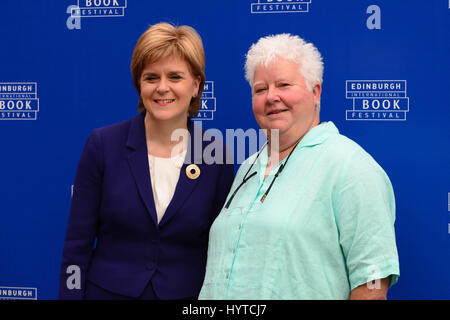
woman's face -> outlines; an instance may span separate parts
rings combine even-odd
[[[170,56],[149,64],[143,69],[140,80],[141,96],[144,105],[147,112],[153,119],[162,121],[173,120],[186,121],[191,99],[198,94],[200,81],[200,77],[195,78],[191,73],[187,63],[183,58],[176,56]]]
[[[255,69],[252,91],[253,110],[256,121],[262,129],[279,129],[280,139],[295,141],[302,137],[314,126],[319,123],[319,111],[317,106],[320,101],[321,87],[319,83],[313,88],[312,92],[307,89],[306,84],[297,64],[289,60],[280,57],[267,67],[260,65]]]

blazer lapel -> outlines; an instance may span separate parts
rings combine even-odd
[[[203,144],[202,139],[203,133],[201,128],[195,126],[190,119],[188,123],[189,136],[190,138],[185,160],[180,170],[180,175],[173,197],[160,222],[160,226],[165,224],[175,215],[180,211],[180,209],[190,196],[192,192],[198,184],[205,176],[201,174],[204,168],[203,161]],[[186,173],[186,168],[191,164],[196,164],[200,170],[200,176],[196,179],[189,179]]]
[[[144,120],[145,112],[132,119],[127,140],[128,161],[131,171],[136,183],[138,190],[147,210],[156,226],[158,226],[157,220],[156,207],[155,209],[153,194],[150,177],[148,159],[148,154],[146,141]]]

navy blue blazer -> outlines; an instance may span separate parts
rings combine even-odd
[[[158,225],[150,178],[144,122],[145,111],[131,119],[109,126],[94,130],[88,138],[77,169],[61,267],[59,294],[59,299],[83,299],[87,280],[111,292],[131,297],[139,297],[150,281],[154,291],[160,299],[179,299],[197,297],[201,288],[205,271],[208,239],[210,226],[221,209],[231,186],[234,175],[233,164],[206,164],[199,155],[210,142],[205,142],[194,137],[194,126],[190,120],[188,126],[191,136],[187,157],[197,164],[201,172],[199,178],[192,180],[186,176],[186,162],[182,167],[174,195],[162,219]],[[73,271],[68,267],[75,265],[81,269],[81,288],[68,289],[67,282]],[[202,142],[201,148],[196,144],[196,140]],[[73,276],[68,282],[73,282]]]

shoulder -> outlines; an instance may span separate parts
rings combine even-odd
[[[189,140],[189,148],[191,151],[191,157],[194,162],[204,163],[208,165],[215,164],[225,164],[229,167],[234,167],[234,153],[233,148],[226,144],[221,130],[214,128],[206,129],[208,130],[203,129],[201,122],[189,120],[188,125],[188,129],[190,137]]]
[[[133,141],[136,140],[145,139],[145,131],[143,117],[142,113],[126,120],[112,124],[94,129],[90,134],[87,140],[87,143],[93,143],[99,146],[116,149],[118,147],[126,145],[128,140],[131,136]]]
[[[356,142],[349,138],[341,134],[337,134],[330,137],[323,145],[324,150],[323,154],[331,163],[350,164],[354,166],[360,165],[366,167],[368,166],[373,167],[377,167],[379,166],[375,159],[361,146]]]
[[[105,154],[123,152],[128,140],[133,127],[138,128],[137,132],[144,131],[144,129],[139,129],[139,125],[143,126],[144,126],[143,122],[139,124],[142,116],[138,115],[133,118],[105,126],[94,129],[87,138],[85,145],[85,149],[89,149],[93,154]],[[137,134],[138,136],[142,135],[145,139],[144,134]]]
[[[389,178],[385,171],[372,156],[372,155],[357,143],[344,135],[339,134],[331,137],[324,144],[324,151],[322,153],[332,172],[336,173],[335,177],[338,178],[338,184],[343,188],[350,185],[356,186],[367,185],[367,184],[380,187],[387,186],[391,187],[391,183]]]
[[[91,135],[101,136],[103,138],[114,137],[128,134],[130,128],[133,124],[143,120],[142,116],[143,115],[139,114],[127,120],[126,120],[115,123],[105,126],[97,128],[92,131]]]

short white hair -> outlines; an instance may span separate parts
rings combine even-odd
[[[257,66],[262,65],[266,67],[279,58],[283,58],[291,61],[297,64],[300,68],[300,72],[305,80],[307,88],[310,92],[317,83],[322,84],[324,67],[322,57],[317,48],[311,43],[307,42],[298,36],[285,33],[282,34],[272,35],[261,38],[254,44],[250,48],[246,56],[245,71],[245,76],[250,85],[253,86],[254,80],[254,73]]]

